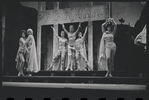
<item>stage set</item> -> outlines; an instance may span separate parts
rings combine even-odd
[[[11,70],[13,71],[7,70],[10,68],[4,68],[7,64],[6,60],[5,55],[3,55],[4,59],[3,64],[3,68],[2,85],[5,93],[4,97],[12,97],[18,93],[24,97],[32,97],[31,91],[36,93],[32,95],[36,97],[40,95],[45,97],[49,97],[56,98],[60,100],[61,97],[73,97],[73,99],[84,97],[94,97],[95,100],[101,97],[105,98],[105,94],[107,93],[111,94],[108,100],[115,100],[119,97],[126,97],[124,94],[126,93],[130,99],[139,98],[144,98],[145,93],[146,89],[146,83],[144,75],[142,70],[127,69],[125,66],[122,71],[119,67],[124,66],[122,63],[125,63],[124,59],[126,59],[125,54],[121,54],[124,58],[120,57],[120,51],[132,52],[135,56],[135,52],[126,50],[125,44],[133,47],[133,42],[129,44],[131,40],[130,38],[128,45],[126,41],[122,48],[123,41],[121,37],[117,35],[120,31],[123,32],[129,29],[128,32],[133,28],[129,25],[117,25],[117,29],[115,35],[114,41],[116,45],[115,59],[114,63],[114,67],[111,72],[113,76],[109,77],[105,77],[107,70],[107,66],[100,66],[99,59],[100,42],[102,38],[102,30],[101,26],[108,18],[112,18],[112,2],[103,3],[100,5],[93,5],[93,2],[88,3],[88,6],[84,7],[79,7],[60,9],[59,2],[54,2],[54,10],[46,10],[46,2],[38,2],[37,27],[33,28],[37,51],[37,62],[40,70],[36,73],[32,73],[32,76],[18,76],[18,71]],[[56,62],[56,64],[51,64],[53,60],[59,49],[59,45],[64,45],[59,43],[61,34],[61,31],[65,31],[65,35],[66,41],[70,41],[74,38],[66,34],[72,24],[75,32],[78,28],[81,33],[82,31],[82,37],[85,33],[84,43],[85,53],[86,58],[87,59],[83,58],[84,62],[76,62],[77,63],[68,68],[68,63],[70,59],[66,52],[64,61]],[[25,90],[30,92],[25,94],[17,92],[15,93],[12,92],[13,90],[18,91],[23,91]],[[75,52],[72,52],[73,60],[75,59]],[[3,32],[3,36],[7,37],[9,36],[4,34],[7,28]],[[5,49],[3,48],[3,53],[7,55]],[[115,97],[110,93],[115,92]],[[62,52],[61,52],[60,60],[62,60]],[[79,71],[77,65],[80,64]],[[127,65],[131,67],[131,62]],[[72,91],[76,96],[71,94]],[[45,93],[41,93],[40,89],[41,90]],[[95,94],[92,95],[93,90]],[[3,46],[5,48],[4,43],[3,41]],[[131,60],[131,55],[128,55],[129,56]],[[6,42],[5,45],[9,45]],[[86,59],[88,61],[86,64]],[[2,22],[5,23],[5,21]]]

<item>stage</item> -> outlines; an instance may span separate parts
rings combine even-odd
[[[146,89],[146,85],[142,85],[126,84],[93,84],[89,83],[91,84],[86,83],[88,84],[84,83],[43,83],[37,82],[39,83],[33,82],[2,82],[2,85],[6,87],[23,87],[38,88],[59,88],[74,89],[88,89],[103,90],[113,90],[128,91],[145,91]]]
[[[53,98],[57,100],[61,100],[61,99],[66,97],[72,99],[77,100],[77,98],[84,98],[82,97],[89,98],[93,98],[97,100],[100,98],[107,98],[107,94],[109,99],[110,96],[110,100],[115,100],[120,97],[135,99],[136,98],[145,98],[146,92],[146,79],[143,77],[139,77],[139,72],[133,72],[133,73],[126,71],[113,71],[112,73],[114,77],[108,78],[107,78],[103,76],[107,73],[104,71],[40,71],[37,73],[32,74],[32,76],[22,76],[18,77],[16,72],[4,72],[2,78],[2,85],[3,93],[4,93],[3,97],[17,97],[18,93],[21,97],[30,97],[35,98],[38,100],[40,98],[44,98],[48,97]]]
[[[22,76],[18,77],[17,74],[17,72],[3,72],[3,82],[29,82],[46,83],[76,83],[83,84],[81,83],[90,84],[134,84],[145,85],[145,78],[144,78],[142,73],[135,71],[133,73],[129,71],[113,71],[112,73],[113,77],[104,77],[106,73],[106,71],[40,71],[36,73],[33,73],[31,77],[29,76]]]
[[[134,100],[137,98],[146,98],[146,83],[147,79],[145,78],[144,67],[145,60],[144,53],[144,49],[134,44],[134,41],[130,33],[133,28],[132,21],[127,19],[132,15],[133,15],[132,11],[128,13],[127,9],[122,9],[117,12],[117,8],[112,10],[114,3],[106,2],[102,4],[95,5],[95,2],[86,2],[89,4],[81,3],[85,6],[78,6],[78,4],[73,3],[63,4],[68,6],[68,8],[61,8],[63,2],[58,2],[50,3],[53,5],[53,9],[50,10],[48,6],[48,2],[38,2],[37,10],[29,8],[23,6],[7,5],[3,10],[3,17],[2,24],[3,22],[2,41],[2,90],[3,90],[1,99],[5,100],[7,98],[13,98],[16,100],[24,100],[24,98],[30,97],[36,100],[42,100],[47,97],[53,100],[60,100],[64,97],[76,100],[81,100],[78,98],[87,98],[93,100],[97,100],[100,98],[107,98],[102,100],[117,100],[117,98],[124,98],[127,100]],[[81,23],[81,27],[79,31],[83,33],[88,26],[87,36],[84,39],[85,43],[84,48],[85,46],[86,57],[88,61],[89,66],[92,71],[59,71],[59,65],[55,65],[52,70],[58,70],[56,71],[45,71],[50,66],[59,47],[60,41],[56,36],[61,36],[61,31],[65,30],[63,29],[63,23],[67,30],[67,32],[71,24],[75,28],[72,30],[76,31],[79,26],[80,21]],[[17,51],[19,47],[18,41],[20,37],[20,30],[26,30],[29,28],[33,29],[33,35],[35,39],[35,48],[37,49],[35,55],[37,54],[37,64],[34,66],[39,68],[40,71],[36,73],[32,73],[32,76],[17,76],[18,72],[16,68],[16,64],[15,60]],[[111,58],[114,58],[114,71],[112,71],[113,77],[105,77],[106,71],[101,70],[107,70],[105,66],[101,66],[99,62],[101,53],[99,53],[100,49],[100,42],[102,38],[103,34],[101,26],[109,18],[113,18],[116,22],[116,31],[113,42],[116,44],[116,54]],[[122,16],[123,14],[119,14],[117,13],[125,11],[129,16],[121,18],[117,14]],[[133,23],[137,22],[138,17],[135,18],[136,14],[135,11],[139,12],[134,7],[134,16],[130,17],[135,19]],[[127,20],[129,24],[123,24],[119,18],[123,19],[124,21]],[[64,36],[67,40],[72,40],[68,35]],[[77,33],[78,36],[75,36],[74,42],[79,38]],[[122,8],[129,8],[129,6],[123,7],[119,6]],[[80,66],[85,68],[82,62]],[[74,4],[77,6],[70,6],[70,4]],[[52,30],[51,26],[54,27],[55,31]],[[20,20],[16,19],[19,15]],[[68,63],[66,58],[65,60],[66,64]],[[77,68],[74,63],[74,69]],[[137,9],[141,7],[136,6]],[[13,13],[17,11],[16,15]],[[25,60],[27,58],[24,56]],[[19,3],[15,3],[19,5]],[[30,68],[29,66],[26,67]],[[120,24],[118,22],[119,20]]]

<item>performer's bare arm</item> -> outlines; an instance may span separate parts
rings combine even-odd
[[[58,39],[60,39],[60,38],[55,32],[55,28],[51,26],[51,27],[53,30],[53,32]]]
[[[62,27],[66,34],[68,35],[69,33],[65,28],[64,24],[62,24]]]
[[[117,27],[117,23],[113,20],[115,19],[111,18],[111,21],[114,25],[114,29],[112,33],[113,33],[114,36],[116,33]]]
[[[21,37],[19,41],[19,46],[22,46],[23,43],[21,42],[23,41]]]
[[[82,38],[84,42],[84,40],[88,29],[88,25],[85,29],[85,31],[83,37]]]
[[[81,23],[80,21],[78,28],[74,33],[76,36],[78,32],[81,27]]]
[[[106,32],[105,31],[105,26],[107,25],[108,21],[108,20],[101,25],[102,33]]]

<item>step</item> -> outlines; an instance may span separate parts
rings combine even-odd
[[[34,73],[31,75],[36,76],[105,76],[106,72],[107,71],[39,71],[38,73]],[[141,75],[140,73],[142,72],[135,71],[131,72],[133,71],[112,71],[112,75],[115,77],[140,77]],[[17,77],[18,71],[12,72],[11,71],[9,72],[4,72],[3,70],[3,75],[8,75],[10,76],[14,75],[12,76],[16,75]]]
[[[116,77],[108,78],[96,76],[29,76],[31,77],[27,76],[3,76],[2,78],[3,82],[37,82],[52,83],[84,83],[99,84],[146,84],[145,82],[145,78],[131,77]]]
[[[13,100],[23,100],[23,98],[29,97],[34,98],[31,100],[44,100],[44,98],[50,98],[52,100],[64,100],[61,98],[69,98],[69,100],[82,100],[79,98],[89,98],[86,100],[121,100],[117,98],[124,98],[124,100],[138,100],[135,98],[143,98],[143,100],[148,100],[145,98],[149,98],[146,95],[146,85],[127,84],[89,84],[71,83],[46,83],[24,82],[2,82],[3,91],[2,93],[2,97],[5,98],[7,98],[2,100],[6,100],[9,97],[22,97],[17,99],[16,98]],[[106,99],[103,99],[104,97]],[[102,99],[100,99],[101,97]]]
[[[17,87],[29,87],[44,88],[67,88],[71,89],[69,88],[80,89],[95,89],[99,90],[97,89],[110,90],[125,90],[123,91],[128,90],[126,91],[131,90],[146,90],[146,85],[140,85],[130,84],[132,85],[128,84],[88,84],[72,83],[73,84],[65,83],[34,83],[30,82],[26,83],[22,82],[2,82],[2,86],[6,86]]]
[[[38,73],[34,73],[33,76],[105,76],[106,72],[107,71],[39,71]],[[134,71],[135,72],[129,71],[112,71],[112,75],[116,77],[139,77],[140,72]]]

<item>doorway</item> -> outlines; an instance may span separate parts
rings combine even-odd
[[[104,23],[104,20],[99,20],[101,21],[93,21],[93,67],[94,65],[93,70],[98,70],[98,59],[99,53],[100,41],[102,36],[102,32],[101,27],[102,23]]]
[[[50,65],[52,60],[53,54],[53,31],[51,27],[52,26],[54,25],[43,25],[42,27],[41,42],[41,70],[46,70]]]

